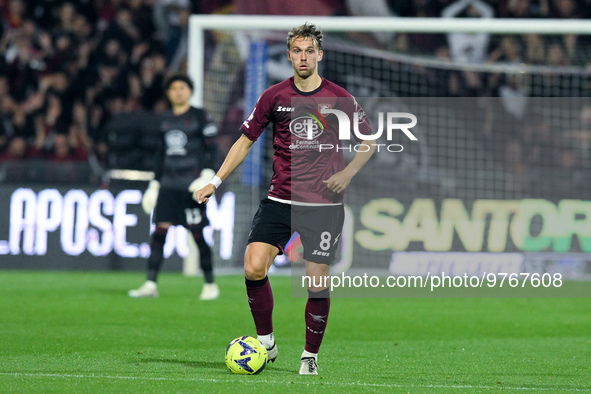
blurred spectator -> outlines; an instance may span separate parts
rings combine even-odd
[[[92,34],[93,36],[94,31],[93,27],[85,15],[76,15],[73,24],[72,28],[72,32],[80,44],[90,43],[93,39]]]
[[[75,142],[77,146],[83,147],[87,151],[91,151],[94,147],[94,142],[89,135],[87,114],[86,109],[84,105],[81,101],[76,101],[73,106],[72,113],[72,123],[69,130],[69,134],[71,135]]]
[[[129,55],[127,51],[122,44],[120,40],[114,37],[110,37],[103,41],[102,51],[101,62],[106,64],[107,63],[112,64],[120,70],[124,70],[128,63]]]
[[[45,65],[44,72],[49,73],[65,68],[65,64],[69,61],[75,59],[77,45],[72,34],[65,32],[61,32],[55,35],[52,46],[52,49],[47,51],[47,55],[44,60]]]
[[[122,0],[102,0],[97,3],[97,29],[100,31],[104,31],[115,18],[116,10],[121,6]]]
[[[163,55],[158,53],[153,53],[146,57],[141,61],[140,76],[141,83],[143,90],[143,94],[141,100],[142,107],[147,110],[151,110],[163,96],[163,87],[165,70],[165,61]]]
[[[453,71],[448,73],[447,74],[447,87],[449,93],[445,94],[451,97],[475,97],[481,94],[485,87],[480,74],[472,71]]]
[[[367,1],[347,0],[345,2],[347,12],[353,16],[378,16],[383,17],[394,16],[417,17],[435,17],[439,16],[439,12],[436,1],[426,0],[402,1],[398,2],[389,0],[371,0]],[[432,54],[444,41],[442,35],[434,34],[410,34],[406,33],[396,34],[392,32],[375,32],[373,33],[362,33],[351,34],[351,36],[360,40],[370,46],[380,48],[384,48],[396,51],[407,51],[412,48],[413,52],[427,53]],[[403,13],[403,15],[397,15],[396,10]]]
[[[129,54],[133,48],[134,42],[140,39],[139,31],[133,22],[131,10],[125,6],[116,10],[114,19],[109,24],[102,36],[101,46],[104,46],[108,42],[113,40],[118,41],[123,51]]]
[[[149,40],[152,39],[155,31],[155,26],[153,20],[152,9],[152,5],[156,0],[128,0],[128,6],[132,15],[132,22],[137,29],[140,37],[145,40]]]
[[[559,161],[558,163],[561,169],[571,170],[578,169],[581,163],[579,158],[576,152],[571,148],[565,148],[560,152],[559,157]]]
[[[551,17],[555,18],[568,19],[579,19],[583,16],[579,11],[578,6],[575,0],[552,0],[551,3]]]
[[[210,14],[219,13],[224,14],[231,13],[233,8],[233,0],[210,0],[206,1],[192,1],[192,13],[205,14]]]
[[[157,0],[154,9],[154,20],[158,29],[158,34],[164,44],[166,52],[166,64],[171,71],[175,72],[179,71],[181,64],[181,60],[186,56],[188,48],[188,23],[191,10],[191,3],[187,0]]]
[[[499,10],[499,17],[504,18],[531,18],[537,16],[535,11],[535,7],[531,0],[507,0],[506,5]]]
[[[505,147],[504,165],[506,171],[504,175],[505,186],[505,190],[510,192],[513,191],[522,191],[524,187],[524,174],[526,169],[526,165],[523,161],[523,151],[521,142],[517,139],[509,140],[506,142]]]
[[[351,16],[357,16],[361,17],[372,16],[377,16],[384,17],[397,15],[390,9],[387,0],[367,0],[363,1],[349,0],[345,0],[346,8],[348,12]],[[395,33],[391,32],[375,32],[371,33],[357,34],[355,36],[362,40],[366,41],[370,46],[377,47],[386,48],[390,47],[394,39]]]
[[[26,14],[27,9],[26,4],[24,0],[8,0],[8,6],[6,10],[4,16],[3,14],[4,19],[7,23],[9,30],[13,30],[21,27],[24,21]]]
[[[86,89],[86,103],[89,105],[97,105],[104,106],[106,99],[117,94],[124,95],[127,89],[126,80],[122,74],[122,71],[119,67],[119,65],[115,59],[106,59],[98,65],[94,83]]]
[[[521,173],[525,170],[525,164],[523,161],[523,151],[521,142],[517,139],[512,140],[507,140],[505,148],[505,165],[507,169],[515,171]]]
[[[581,108],[577,123],[573,130],[570,131],[569,139],[572,141],[572,145],[576,150],[577,155],[583,160],[588,161],[591,157],[591,105],[586,105]]]
[[[60,6],[58,13],[58,21],[54,29],[58,31],[68,32],[74,29],[75,20],[77,16],[76,10],[74,4],[70,2],[65,2]]]
[[[16,101],[20,102],[26,99],[28,95],[32,94],[37,89],[37,76],[35,66],[38,66],[33,57],[34,49],[30,39],[22,29],[18,29],[14,31],[14,36],[7,49],[5,57],[6,63],[6,74],[9,85],[10,94]]]
[[[64,134],[58,134],[54,136],[52,146],[46,157],[48,160],[56,162],[61,162],[80,161],[87,160],[88,156],[86,150],[80,145],[75,136],[71,136]]]
[[[535,169],[542,167],[551,167],[555,165],[554,152],[555,147],[553,143],[551,129],[548,123],[538,119],[530,119],[524,122],[520,138],[522,146],[523,162],[528,168]]]
[[[547,51],[547,58],[546,62],[548,65],[559,66],[564,66],[568,65],[569,61],[561,44],[556,42],[549,45]]]
[[[285,0],[281,1],[271,0],[261,0],[257,1],[245,0],[234,0],[234,14],[259,15],[308,15],[311,13],[317,16],[323,16],[344,15],[343,11],[341,1],[337,0]]]
[[[142,91],[142,87],[140,79],[135,73],[129,73],[127,77],[127,83],[129,87],[128,94],[124,104],[124,112],[132,112],[141,110]]]
[[[401,1],[389,0],[390,7],[396,12],[401,12],[400,16],[411,17],[440,17],[443,6],[449,4],[449,0],[413,0]],[[429,54],[433,54],[439,48],[446,43],[444,34],[428,34],[406,33],[399,36],[405,36],[409,47],[414,52]]]
[[[0,127],[0,147],[3,149],[0,152],[0,160],[7,160],[24,159],[32,156],[34,152],[29,145],[35,140],[36,134],[36,129],[32,117],[27,114],[24,108],[22,108],[7,95],[0,95],[0,121],[2,124]]]
[[[506,74],[496,93],[501,98],[501,102],[505,105],[505,109],[507,113],[512,115],[516,119],[521,119],[525,116],[527,109],[529,93],[526,82],[526,77],[521,74]]]
[[[516,64],[522,62],[522,48],[520,43],[515,36],[504,36],[501,41],[498,47],[493,50],[490,54],[488,58],[488,63],[503,63]]]
[[[473,34],[467,33],[448,33],[447,38],[451,53],[451,57],[454,62],[461,63],[484,63],[486,57],[490,36],[486,33],[477,33]],[[463,17],[478,18],[491,18],[495,15],[493,8],[482,0],[459,0],[446,7],[442,10],[441,16],[445,18]]]
[[[523,36],[525,47],[524,62],[530,64],[543,64],[545,60],[545,49],[544,42],[541,36],[537,34],[528,34]]]

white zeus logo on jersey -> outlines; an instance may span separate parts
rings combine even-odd
[[[188,139],[186,135],[183,131],[176,129],[167,132],[165,135],[166,147],[167,145],[166,153],[168,156],[179,155],[186,155],[187,152],[185,147]]]
[[[280,112],[294,112],[295,110],[295,108],[291,107],[278,106],[277,110],[275,111]]]

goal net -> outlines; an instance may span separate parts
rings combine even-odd
[[[464,264],[497,270],[560,272],[577,277],[590,273],[586,253],[591,251],[591,170],[588,151],[591,144],[591,72],[591,21],[482,20],[458,19],[192,16],[189,70],[198,87],[193,104],[205,106],[220,126],[222,158],[239,135],[239,127],[264,89],[293,75],[291,65],[286,58],[286,31],[307,21],[317,24],[325,33],[320,75],[346,88],[364,108],[372,125],[377,125],[379,112],[413,113],[418,121],[413,131],[419,140],[411,143],[401,132],[389,140],[379,139],[383,147],[353,181],[346,194],[347,215],[338,270],[355,270],[360,260],[377,270],[405,274],[421,273],[425,266],[449,272]],[[253,215],[261,198],[265,198],[271,176],[272,130],[268,130],[246,162],[222,187],[235,193],[234,240],[234,259],[223,264],[239,266]],[[300,257],[296,240],[291,244],[292,264]],[[422,262],[422,267],[410,269],[404,262],[409,259]],[[388,144],[401,145],[402,152],[389,152]],[[344,150],[347,161],[355,154]]]

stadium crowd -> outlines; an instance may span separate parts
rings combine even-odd
[[[0,161],[36,158],[58,161],[86,160],[92,154],[102,161],[108,151],[103,127],[112,116],[122,112],[139,111],[160,112],[167,108],[162,85],[166,76],[173,72],[186,70],[188,18],[191,13],[277,14],[355,15],[359,16],[380,15],[416,17],[590,18],[591,0],[380,0],[366,1],[342,0],[300,1],[196,0],[0,0]],[[507,36],[495,42],[476,36],[474,42],[458,36],[401,34],[387,36],[375,34],[354,36],[374,47],[397,52],[426,54],[453,62],[474,63],[508,63],[547,64],[560,67],[586,64],[584,36],[543,37],[539,35]],[[498,95],[503,82],[485,78],[469,72],[446,73],[444,94],[451,96],[482,95]],[[519,80],[505,82],[507,86],[519,89]],[[208,37],[209,45],[213,45],[213,37]]]

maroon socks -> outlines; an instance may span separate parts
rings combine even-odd
[[[305,351],[312,353],[318,353],[320,346],[322,342],[326,327],[330,308],[330,296],[329,289],[325,289],[317,292],[308,291],[309,295],[305,310],[306,338]]]
[[[274,304],[272,290],[267,276],[263,279],[259,280],[253,280],[245,279],[248,300],[253,318],[256,326],[257,335],[267,335],[273,333],[272,315]]]

